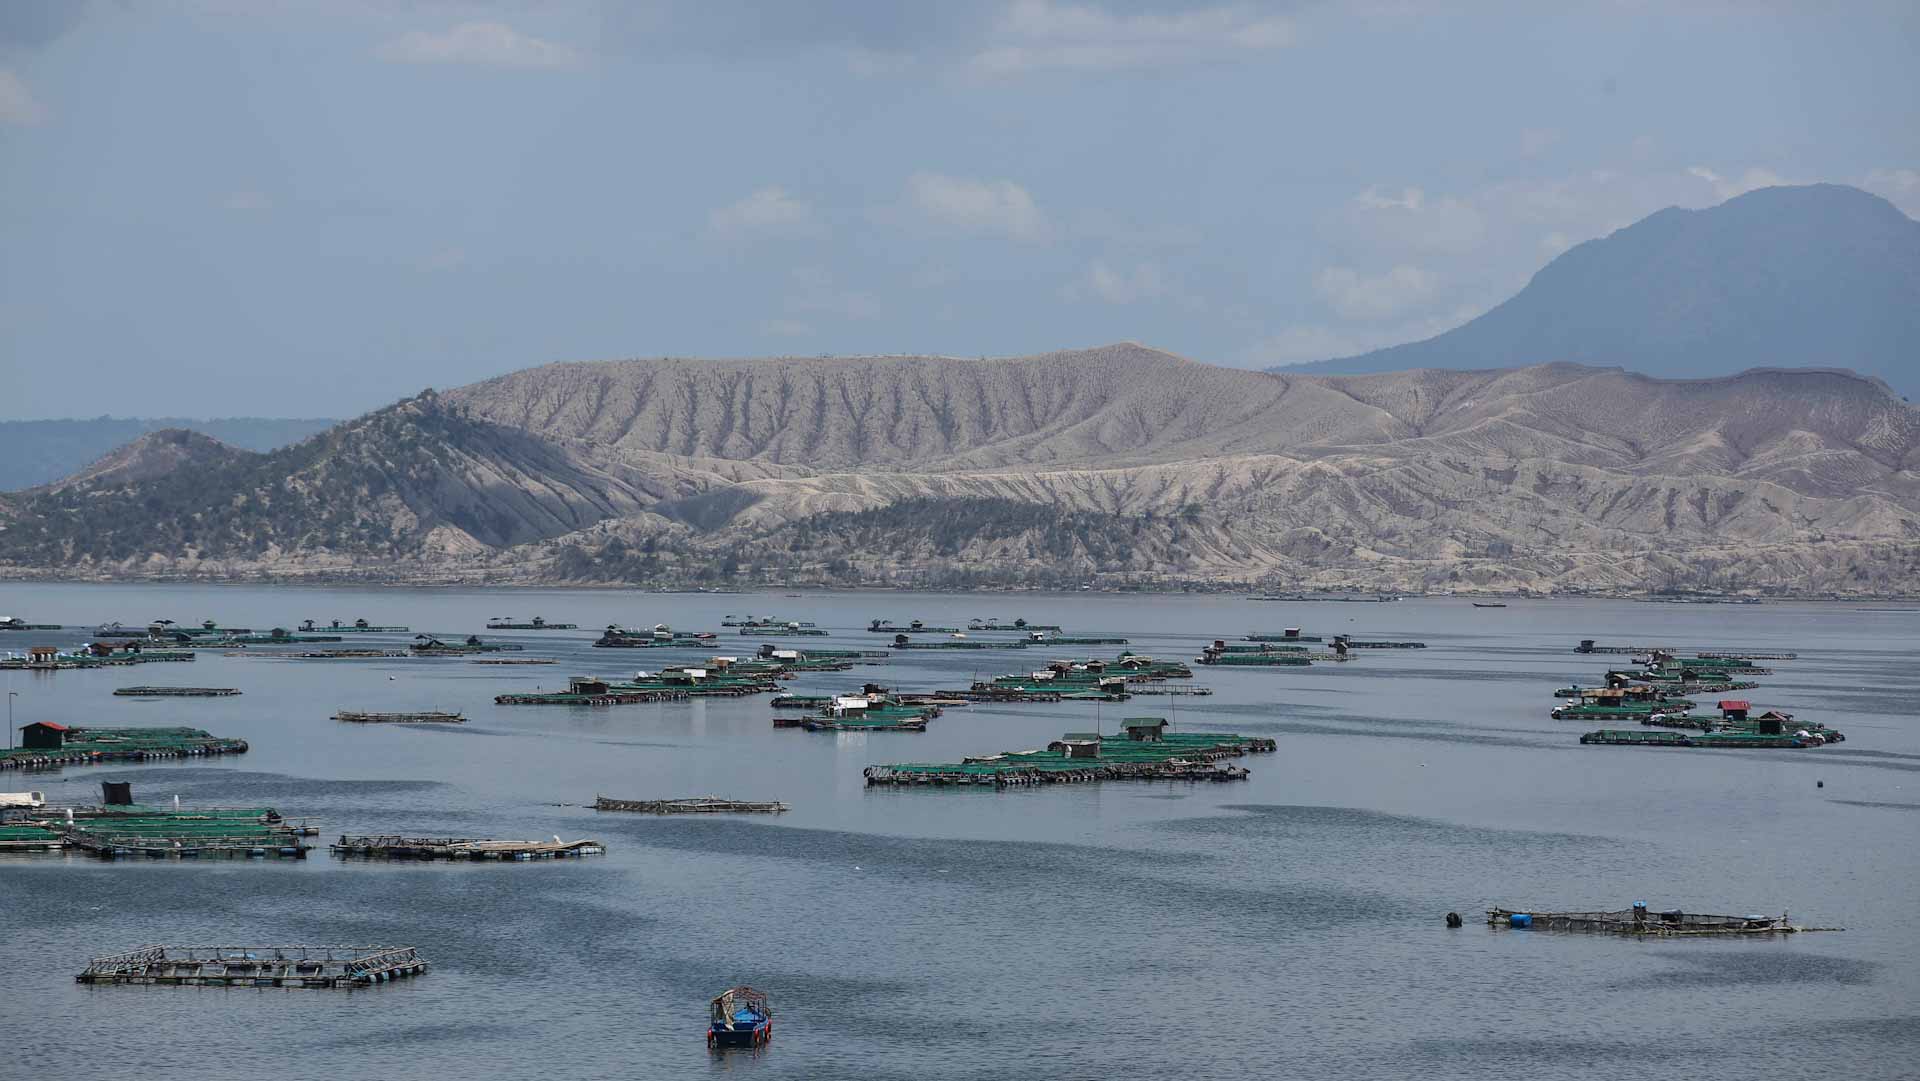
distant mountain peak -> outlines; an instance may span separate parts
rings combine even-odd
[[[1920,224],[1880,197],[1846,185],[1818,184],[1757,189],[1706,209],[1666,208],[1609,235],[1574,246],[1543,267],[1519,293],[1472,321],[1429,339],[1324,362],[1270,369],[1291,374],[1338,374],[1430,368],[1481,370],[1570,361],[1682,378],[1723,376],[1750,369],[1816,367],[1856,371],[1912,394],[1920,384]]]

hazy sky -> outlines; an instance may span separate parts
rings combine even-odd
[[[621,4],[243,0],[0,0],[0,418],[120,415],[352,415],[429,385],[447,387],[546,361],[666,354],[1025,353],[1132,338],[1210,362],[1254,366],[1314,360],[1430,335],[1498,303],[1555,253],[1669,205],[1705,206],[1759,184],[1824,180],[1865,186],[1920,217],[1920,4],[1586,3],[1543,17],[1539,3],[1260,4],[1178,0],[750,3],[723,0]]]

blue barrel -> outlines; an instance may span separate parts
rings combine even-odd
[[[1509,918],[1509,924],[1511,928],[1520,929],[1529,929],[1532,925],[1532,917],[1530,914],[1518,913],[1512,913]]]

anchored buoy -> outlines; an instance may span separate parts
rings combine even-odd
[[[1824,780],[1816,780],[1816,788],[1824,788]]]
[[[1463,921],[1461,916],[1456,912],[1449,912],[1446,916],[1446,925],[1450,928],[1459,928],[1463,926]]]

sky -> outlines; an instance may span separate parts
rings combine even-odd
[[[449,387],[552,361],[631,357],[859,354],[1019,355],[1133,339],[1205,362],[1257,368],[1325,359],[1434,335],[1500,303],[1557,253],[1670,205],[1704,207],[1765,184],[1829,181],[1865,187],[1920,217],[1920,3],[1590,2],[1577,5],[1369,0],[1337,4],[1135,0],[517,2],[362,0],[0,0],[0,420],[84,416],[352,416],[428,387]]]

